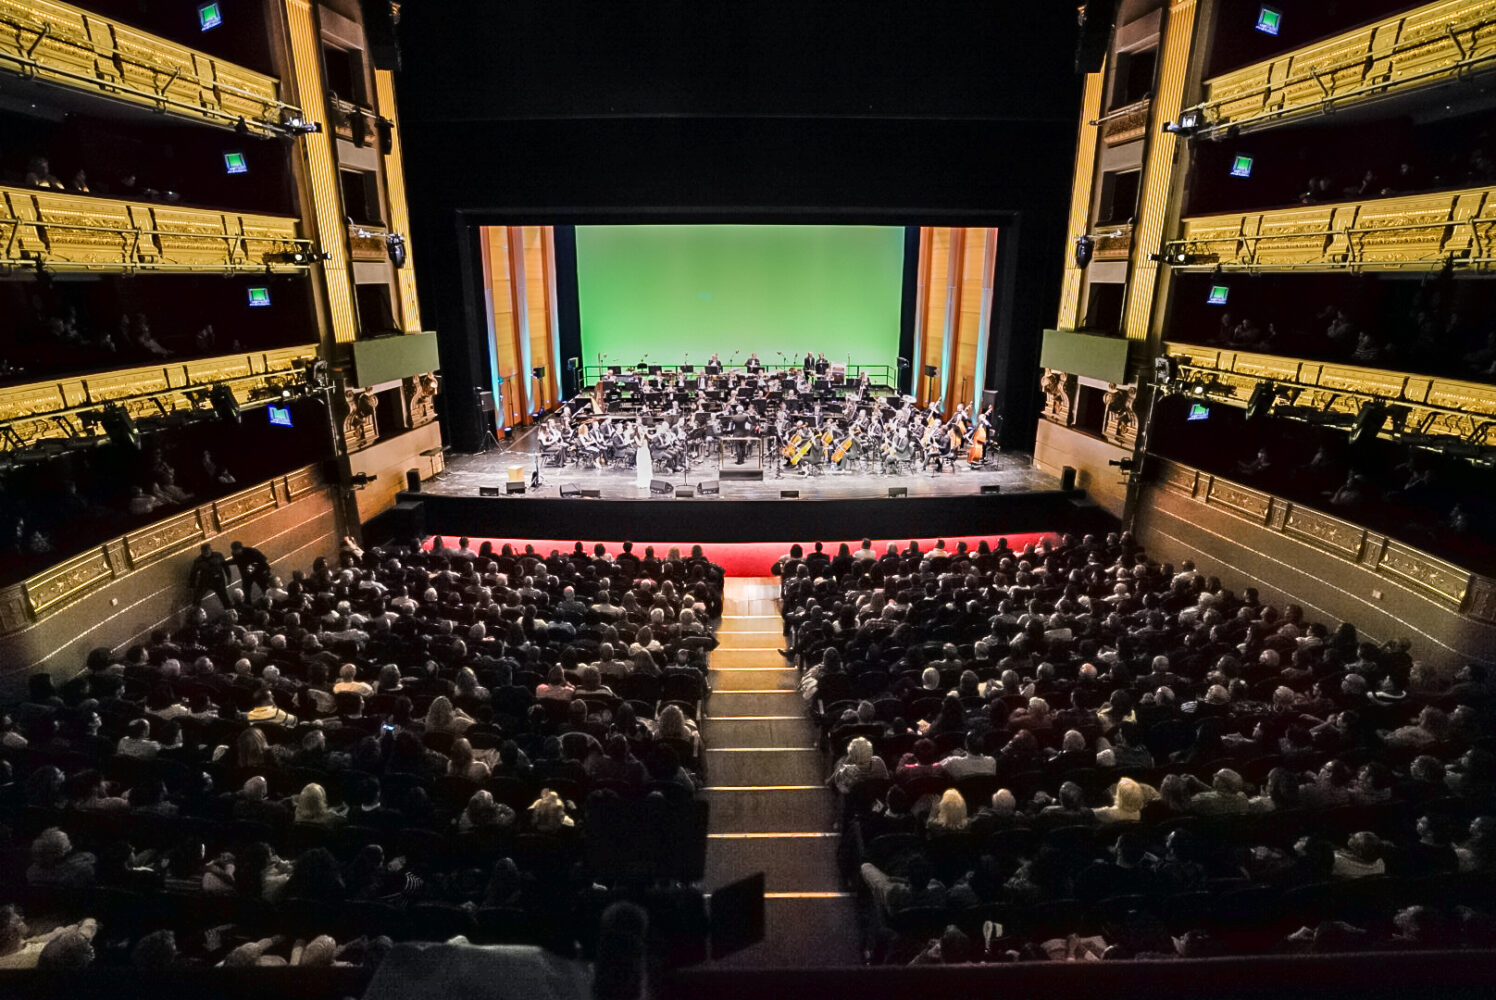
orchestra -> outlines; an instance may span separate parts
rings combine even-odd
[[[959,404],[947,420],[938,401],[921,408],[913,397],[876,394],[866,371],[848,380],[843,366],[830,364],[822,354],[806,353],[803,366],[766,373],[753,353],[740,369],[727,370],[714,352],[700,373],[688,370],[665,372],[658,366],[632,371],[614,368],[604,373],[590,390],[572,399],[538,429],[542,456],[550,466],[633,467],[636,454],[646,453],[659,473],[677,473],[721,453],[724,462],[744,463],[752,440],[758,439],[766,460],[773,458],[777,471],[809,475],[860,471],[883,474],[981,468],[997,436],[993,408],[973,415],[967,404]]]

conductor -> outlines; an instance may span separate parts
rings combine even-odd
[[[742,404],[738,404],[730,418],[731,435],[735,438],[734,445],[736,455],[735,464],[744,464],[746,457],[748,443],[746,439],[750,432],[751,418]]]

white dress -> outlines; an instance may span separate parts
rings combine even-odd
[[[652,479],[652,456],[647,438],[641,438],[636,451],[636,486],[648,488]]]

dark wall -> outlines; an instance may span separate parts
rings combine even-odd
[[[1038,334],[1056,309],[1080,87],[1068,64],[1074,41],[1073,12],[1024,9],[1021,18],[1004,5],[892,4],[876,19],[864,7],[830,3],[754,6],[752,17],[685,4],[650,5],[648,27],[635,23],[645,8],[623,5],[596,24],[573,5],[512,4],[493,6],[460,2],[408,6],[401,28],[406,67],[399,84],[414,241],[427,320],[441,333],[448,439],[463,449],[479,441],[471,394],[487,370],[475,227],[483,224],[694,221],[847,222],[1002,226],[1009,262],[994,314],[993,373],[1004,393],[1008,445],[1032,443]],[[485,52],[484,59],[443,59],[443,50],[460,42],[463,52]]]

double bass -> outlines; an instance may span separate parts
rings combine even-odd
[[[985,446],[988,436],[986,424],[984,422],[979,424],[972,436],[972,442],[968,451],[967,459],[970,466],[974,468],[978,466],[984,461],[985,451]]]

